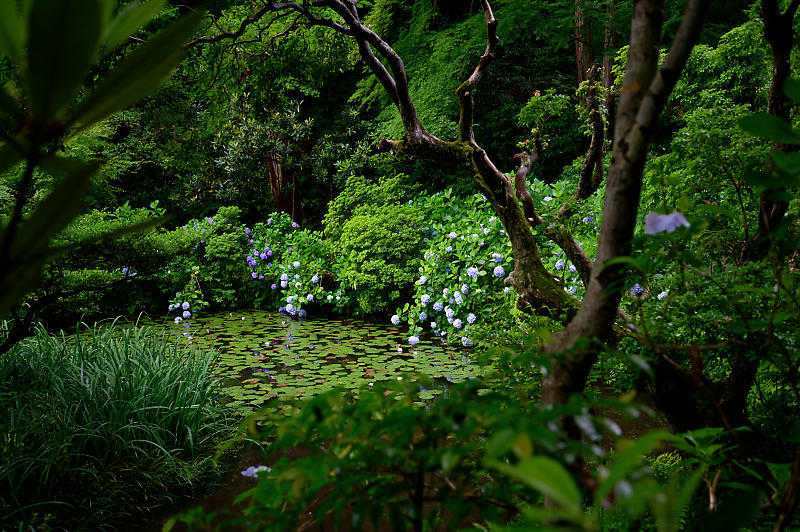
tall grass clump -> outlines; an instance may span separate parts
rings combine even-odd
[[[113,324],[93,327],[80,334],[54,336],[39,328],[33,337],[19,343],[0,362],[0,530],[25,524],[32,527],[100,528],[168,498],[168,493],[181,492],[212,471],[214,447],[228,432],[222,408],[216,403],[215,352],[187,348],[166,332],[138,326],[127,328]]]

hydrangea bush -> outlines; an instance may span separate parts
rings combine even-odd
[[[504,287],[503,280],[513,268],[510,245],[500,222],[479,195],[465,199],[455,198],[449,191],[424,200],[424,207],[429,214],[430,224],[418,277],[414,284],[413,301],[404,305],[391,319],[395,325],[405,322],[409,325],[409,343],[415,346],[422,331],[430,331],[444,342],[458,342],[465,346],[472,345],[474,329],[482,322],[490,319],[491,312],[498,307],[504,307],[513,299],[512,290]]]
[[[247,240],[247,255],[242,259],[249,266],[247,275],[252,281],[260,284],[261,302],[278,306],[279,311],[301,318],[307,316],[307,308],[324,304],[333,306],[335,311],[346,309],[351,300],[336,282],[338,275],[326,253],[326,249],[319,234],[301,227],[285,213],[275,213],[264,222],[242,230]]]

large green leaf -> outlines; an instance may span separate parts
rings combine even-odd
[[[11,249],[11,254],[14,259],[31,255],[38,255],[48,247],[51,238],[68,224],[82,209],[82,196],[88,190],[90,178],[97,169],[98,164],[87,164],[76,159],[60,157],[52,157],[41,162],[41,167],[52,174],[62,174],[66,175],[58,185],[17,230]]]
[[[0,280],[0,315],[6,315],[25,293],[36,286],[40,278],[43,265],[52,252],[49,247],[50,239],[70,222],[78,213],[82,206],[81,197],[88,189],[90,177],[96,169],[96,165],[89,165],[76,160],[55,157],[44,162],[42,166],[50,169],[56,173],[68,173],[56,188],[18,228],[5,227],[0,234],[0,250],[6,249],[6,240],[12,238],[7,256],[0,252],[0,263],[5,269]]]
[[[543,456],[533,456],[514,465],[494,460],[488,461],[488,465],[510,476],[539,491],[546,497],[557,503],[571,514],[576,516],[582,514],[582,496],[575,482],[563,466],[551,458]]]
[[[183,58],[184,52],[183,45],[191,36],[198,26],[203,15],[199,13],[190,13],[172,24],[136,50],[128,57],[88,96],[75,116],[74,121],[84,127],[134,103],[148,92],[156,88],[161,82]]]
[[[123,42],[132,34],[153,18],[163,7],[166,0],[133,1],[121,9],[105,29],[101,39],[102,45],[108,49],[112,49]]]
[[[739,119],[738,123],[743,130],[755,136],[767,139],[780,144],[796,144],[800,143],[800,134],[791,128],[789,124],[783,120],[771,114],[761,112],[745,116]]]
[[[788,78],[785,82],[783,87],[784,91],[789,98],[796,104],[800,104],[800,79],[796,78]]]
[[[6,55],[14,64],[20,65],[24,54],[25,32],[25,25],[22,23],[17,0],[0,0],[0,54]]]
[[[45,124],[74,99],[93,61],[100,37],[102,11],[98,0],[35,0],[30,10],[27,47],[28,53],[27,86],[35,118]]]

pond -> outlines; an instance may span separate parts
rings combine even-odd
[[[423,373],[445,384],[481,376],[486,369],[474,363],[473,351],[464,348],[444,345],[437,339],[422,338],[416,346],[401,345],[407,335],[402,328],[356,319],[317,318],[297,321],[275,312],[248,310],[210,315],[168,326],[193,345],[210,346],[220,352],[219,369],[223,382],[222,393],[228,397],[223,399],[236,415],[246,415],[273,398],[288,402],[327,391],[336,387],[343,387],[357,394],[359,389],[373,385],[375,381],[402,379],[406,373]],[[442,392],[442,387],[421,391],[420,399],[429,399]]]

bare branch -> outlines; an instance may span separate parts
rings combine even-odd
[[[487,0],[480,0],[486,21],[487,43],[486,50],[479,60],[478,64],[470,76],[457,90],[457,94],[461,110],[459,122],[459,140],[464,142],[475,143],[473,129],[473,118],[474,102],[472,93],[495,56],[495,52],[498,41],[496,32],[497,28],[497,21]]]

